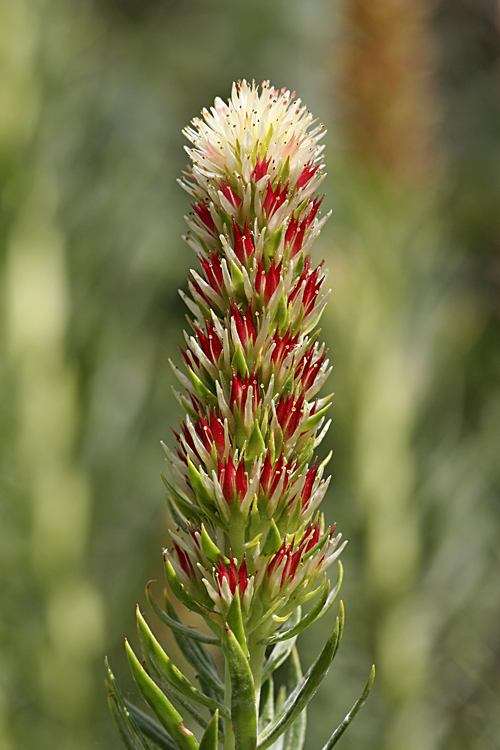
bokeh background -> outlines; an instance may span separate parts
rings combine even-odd
[[[316,260],[326,258],[332,294],[322,325],[333,363],[334,421],[323,451],[333,450],[333,485],[324,504],[328,522],[336,520],[350,543],[344,553],[346,628],[341,654],[310,708],[306,750],[318,750],[359,694],[374,660],[379,674],[368,703],[341,742],[343,750],[492,750],[500,747],[500,454],[500,7],[496,0],[44,0],[0,0],[0,611],[0,750],[118,750],[121,746],[107,711],[101,659],[106,652],[131,695],[122,636],[133,637],[135,602],[146,610],[143,588],[149,578],[161,579],[161,547],[168,543],[168,519],[159,472],[164,468],[159,439],[169,440],[179,416],[167,357],[178,358],[185,312],[178,293],[195,258],[181,239],[189,200],[175,182],[187,162],[181,128],[217,95],[228,97],[232,80],[245,77],[295,89],[328,130],[325,206],[335,211],[314,251]],[[323,621],[300,639],[306,664],[312,660],[330,623]]]

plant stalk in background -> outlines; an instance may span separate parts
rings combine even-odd
[[[328,460],[320,462],[313,456],[329,425],[325,421],[331,398],[317,396],[330,371],[317,326],[327,299],[319,293],[325,276],[321,265],[313,268],[309,252],[327,217],[319,218],[321,201],[315,193],[323,178],[320,140],[324,130],[294,95],[263,82],[261,90],[243,81],[234,86],[228,105],[219,99],[186,129],[191,165],[181,184],[193,198],[187,240],[199,256],[201,271],[192,271],[189,296],[183,295],[192,316],[184,353],[185,371],[172,366],[184,390],[176,395],[185,412],[174,452],[165,447],[171,477],[165,480],[169,505],[177,528],[172,535],[172,549],[164,554],[166,576],[171,592],[185,606],[202,617],[212,634],[206,635],[182,624],[168,596],[163,610],[148,593],[148,599],[159,618],[170,627],[183,654],[196,670],[199,686],[195,686],[172,663],[137,610],[138,633],[144,661],[125,643],[131,669],[140,692],[159,723],[125,701],[108,666],[109,701],[125,745],[136,750],[154,745],[171,750],[216,750],[221,743],[225,750],[300,750],[304,745],[306,706],[327,672],[339,647],[343,628],[342,604],[330,636],[310,669],[303,676],[295,643],[297,636],[329,610],[339,592],[342,567],[333,590],[325,573],[344,547],[317,509],[330,483],[322,477]],[[363,703],[373,682],[373,668],[362,696],[322,749],[333,747]],[[223,679],[206,645],[221,648],[224,664]],[[199,743],[177,710],[190,717],[204,732]],[[274,672],[287,662],[285,685],[275,693]],[[301,613],[301,605],[315,598],[307,614]]]

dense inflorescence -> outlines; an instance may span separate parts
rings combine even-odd
[[[342,604],[332,633],[308,672],[303,676],[295,643],[299,634],[330,610],[340,588],[342,568],[333,591],[325,572],[343,549],[334,527],[327,527],[318,509],[330,481],[323,477],[328,458],[321,462],[313,455],[329,426],[326,417],[331,398],[317,396],[331,371],[316,328],[328,295],[320,293],[325,274],[321,265],[314,267],[309,252],[327,216],[320,219],[321,200],[316,193],[324,177],[320,141],[323,131],[295,95],[263,83],[261,89],[244,81],[234,86],[228,105],[219,99],[184,131],[193,147],[187,149],[192,163],[181,184],[193,198],[187,240],[198,255],[201,268],[192,271],[188,295],[181,293],[191,313],[181,369],[171,364],[183,390],[175,393],[184,411],[173,450],[164,445],[168,462],[167,497],[175,524],[170,547],[164,553],[166,577],[174,597],[205,620],[213,636],[183,625],[167,594],[163,610],[146,590],[152,607],[174,635],[182,653],[195,669],[200,690],[174,666],[137,610],[138,634],[144,658],[142,664],[126,643],[129,662],[139,690],[160,724],[124,700],[108,665],[110,705],[127,749],[148,750],[148,741],[165,750],[216,750],[222,742],[225,750],[301,750],[305,740],[305,709],[337,653],[343,626]],[[373,672],[362,696],[322,749],[332,749],[362,704],[373,682]],[[273,672],[287,661],[286,700],[282,689],[275,702]],[[176,709],[186,711],[205,732],[199,744]],[[224,681],[205,643],[222,648]],[[315,596],[314,604],[304,616],[300,605]],[[196,705],[211,715],[201,715]]]
[[[200,258],[201,272],[193,270],[189,285],[191,299],[183,295],[193,316],[191,335],[186,334],[186,349],[182,352],[187,372],[172,366],[186,393],[176,395],[187,414],[177,435],[176,452],[166,449],[172,481],[168,483],[171,501],[188,521],[174,536],[174,553],[169,557],[170,579],[176,578],[187,603],[224,616],[238,584],[248,629],[272,630],[305,599],[339,551],[338,539],[315,512],[329,485],[323,478],[325,464],[311,459],[328,426],[323,424],[331,400],[316,397],[330,372],[324,349],[314,331],[327,299],[320,291],[325,277],[322,266],[312,267],[310,249],[327,217],[319,218],[321,199],[314,195],[324,177],[320,141],[324,132],[301,102],[284,89],[278,92],[265,82],[261,91],[243,81],[234,86],[228,105],[219,99],[184,131],[194,147],[187,149],[192,165],[181,183],[193,198],[187,240]]]

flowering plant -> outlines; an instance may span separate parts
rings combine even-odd
[[[306,707],[337,653],[343,630],[342,604],[332,632],[312,667],[303,676],[295,643],[299,634],[329,611],[341,587],[342,564],[333,590],[325,572],[345,546],[317,509],[330,483],[322,477],[329,458],[319,463],[313,454],[329,426],[325,421],[331,398],[316,396],[331,370],[316,327],[328,296],[319,294],[325,273],[311,263],[310,250],[328,216],[320,218],[320,199],[314,194],[324,178],[320,140],[324,131],[293,92],[242,82],[234,85],[228,105],[219,99],[183,132],[194,146],[187,149],[192,164],[181,183],[193,199],[187,240],[199,257],[202,271],[193,270],[189,284],[190,296],[182,295],[192,315],[192,334],[186,334],[185,371],[172,367],[185,392],[176,394],[184,411],[175,452],[165,446],[170,478],[165,480],[168,501],[177,529],[172,535],[172,549],[164,552],[166,578],[173,596],[204,619],[211,635],[183,625],[167,595],[163,610],[146,590],[153,610],[171,629],[182,652],[197,672],[198,688],[173,665],[137,609],[138,632],[144,659],[142,664],[126,641],[129,662],[139,690],[160,723],[125,701],[107,664],[110,707],[127,748],[146,750],[150,742],[168,750],[217,750],[220,741],[225,750],[301,750],[304,744]],[[373,668],[362,696],[322,749],[333,747],[363,703],[373,683]],[[287,684],[275,695],[273,673],[288,661]],[[187,713],[203,730],[201,741],[185,726],[177,708]],[[225,674],[222,680],[207,645],[221,648]],[[302,604],[316,598],[306,615],[301,612]]]

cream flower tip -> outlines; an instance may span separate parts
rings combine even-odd
[[[222,172],[239,172],[249,181],[251,171],[260,163],[267,160],[284,164],[288,161],[290,173],[298,175],[307,165],[322,166],[321,150],[317,143],[326,132],[321,124],[311,129],[316,121],[300,99],[295,99],[295,93],[283,88],[279,90],[272,87],[268,81],[264,81],[259,88],[254,81],[250,84],[243,80],[233,84],[231,96],[227,103],[216,97],[213,108],[201,110],[202,118],[194,118],[190,127],[186,127],[183,132],[195,147],[187,150],[194,165],[202,169],[207,178],[220,178]]]

